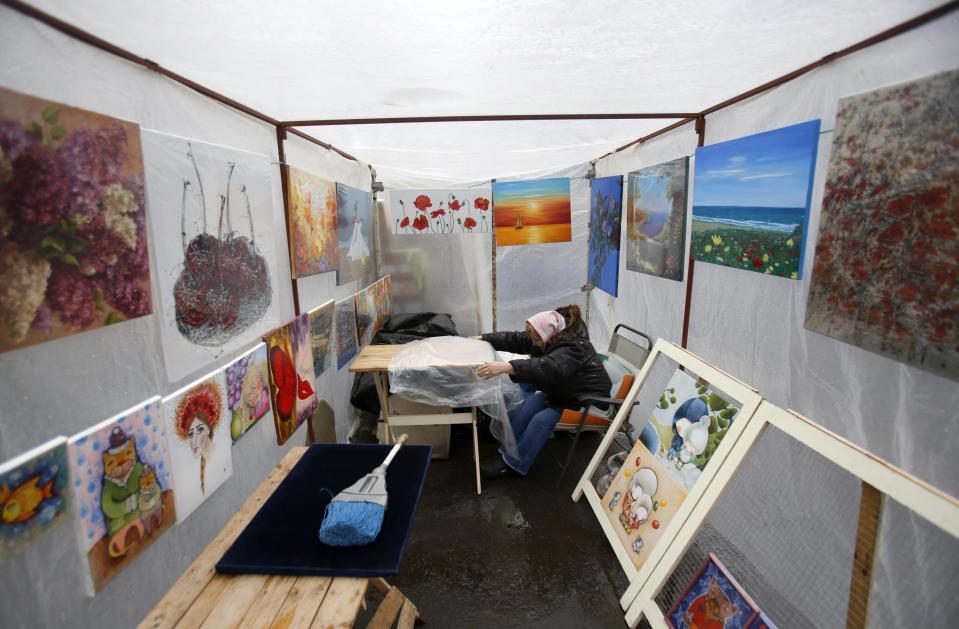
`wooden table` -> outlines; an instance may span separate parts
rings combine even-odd
[[[391,427],[426,425],[459,424],[472,424],[477,495],[481,493],[481,481],[479,464],[478,435],[475,405],[470,412],[442,412],[423,414],[399,415],[390,412],[388,377],[388,369],[391,360],[402,344],[396,345],[366,345],[349,366],[349,372],[366,372],[372,374],[380,406],[380,419],[385,422],[387,444],[392,442]],[[463,365],[430,365],[435,368],[464,368]]]
[[[305,452],[307,447],[293,447],[219,533],[138,626],[142,628],[193,627],[211,628],[228,627],[330,627],[352,627],[370,583],[387,595],[368,625],[368,629],[389,629],[399,613],[399,627],[411,628],[415,621],[424,622],[412,603],[382,578],[368,578],[250,574],[221,574],[216,572],[214,566]]]

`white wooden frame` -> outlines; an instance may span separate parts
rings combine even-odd
[[[696,511],[697,526],[685,526],[671,541],[661,559],[644,581],[629,604],[625,618],[630,628],[635,628],[644,615],[652,628],[667,629],[664,614],[656,603],[655,598],[696,537],[703,521],[708,515],[718,496],[728,483],[758,438],[768,425],[774,426],[872,487],[928,520],[954,537],[959,538],[959,500],[939,490],[791,410],[785,410],[764,400],[751,420],[748,433],[736,443],[734,450],[729,456],[729,461],[712,480],[708,492],[716,498],[701,501]],[[861,567],[854,569],[850,566],[854,583],[865,571]],[[867,579],[871,577],[870,566],[865,570]]]
[[[627,395],[624,403],[573,491],[573,502],[585,496],[629,579],[630,585],[620,600],[623,609],[628,610],[639,592],[673,544],[672,540],[687,530],[697,531],[705,520],[706,516],[732,474],[725,475],[726,481],[714,482],[715,477],[726,470],[725,463],[734,447],[745,439],[751,442],[758,436],[751,426],[751,419],[762,399],[757,391],[684,349],[670,342],[658,339]],[[601,499],[590,480],[601,463],[619,428],[629,417],[635,400],[660,356],[669,357],[681,366],[707,381],[710,385],[741,405],[734,422],[695,484],[664,531],[660,542],[653,548],[649,557],[639,569],[634,566],[626,548],[618,537],[602,506]],[[730,461],[738,466],[741,461]]]

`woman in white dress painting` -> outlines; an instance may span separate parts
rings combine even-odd
[[[354,206],[354,229],[352,235],[351,242],[347,253],[347,257],[352,260],[362,263],[371,254],[366,240],[362,233],[362,223],[358,213],[357,203],[355,201]]]

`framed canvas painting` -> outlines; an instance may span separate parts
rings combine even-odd
[[[686,261],[685,242],[689,157],[683,157],[629,173],[627,178],[626,223],[626,270],[634,271],[677,281],[682,281]]]
[[[363,280],[372,276],[375,271],[375,252],[372,195],[371,191],[358,189],[341,183],[336,183],[336,196],[338,235],[338,258],[337,285],[341,285],[354,280]]]
[[[308,314],[304,313],[283,326],[273,331],[263,338],[267,346],[271,394],[278,445],[283,445],[301,424],[309,418],[319,405],[315,390],[315,378],[313,374],[313,357],[311,345]]]
[[[341,369],[348,364],[358,353],[355,300],[352,296],[341,301],[335,303],[334,316],[336,346],[337,350],[337,369]]]
[[[140,130],[137,124],[0,88],[0,154],[5,165],[0,187],[5,219],[0,242],[0,351],[7,351],[148,315],[152,312]]]
[[[67,453],[67,438],[57,437],[0,465],[0,565],[30,545],[38,541],[66,517],[70,508],[70,468]]]
[[[224,368],[227,392],[228,407],[230,412],[230,433],[234,443],[251,429],[261,419],[272,420],[272,410],[266,348],[265,343],[259,343]]]
[[[356,316],[357,342],[359,347],[367,345],[371,340],[377,329],[378,318],[377,317],[376,296],[377,290],[380,285],[378,282],[368,286],[354,295]]]
[[[331,300],[325,304],[313,310],[308,312],[308,317],[314,374],[318,379],[331,364],[334,352],[334,331],[333,327],[334,301]]]
[[[335,183],[291,166],[287,169],[288,177],[288,203],[287,214],[290,226],[290,247],[293,277],[298,278],[335,270],[339,264],[336,194]]]
[[[696,260],[786,278],[801,279],[803,269],[803,258],[820,128],[818,119],[696,149],[691,246],[691,253]]]
[[[254,338],[279,324],[279,308],[274,295],[278,280],[273,232],[271,169],[270,157],[152,131],[142,132],[149,205],[158,210],[150,213],[155,249],[159,323],[168,380],[175,381],[208,366],[225,353],[241,350]]]
[[[68,447],[80,549],[89,567],[88,589],[90,594],[100,591],[173,524],[178,517],[172,473],[172,464],[160,399],[158,395],[70,438]]]
[[[468,233],[491,233],[492,223],[488,216],[490,207],[491,188],[481,188],[449,189],[397,189],[389,191],[389,202],[392,231],[393,235]]]
[[[231,414],[228,404],[224,371],[221,369],[163,398],[163,416],[168,437],[173,476],[177,521],[182,522],[233,474],[232,443],[230,428]]]
[[[591,179],[590,214],[588,252],[588,282],[614,297],[618,296],[618,280],[620,245],[623,176]]]
[[[805,328],[953,380],[959,380],[959,304],[959,259],[956,255],[956,240],[959,235],[959,155],[959,119],[955,114],[956,95],[959,91],[959,69],[840,100],[819,225],[819,231],[806,310]]]
[[[379,282],[380,286],[379,298],[376,302],[377,310],[377,330],[382,329],[387,323],[392,315],[392,292],[391,275],[387,274]]]
[[[755,620],[759,614],[758,607],[714,555],[710,552],[701,568],[691,580],[683,593],[676,601],[666,616],[666,625],[672,629],[687,629],[711,627],[726,629],[752,629]]]
[[[764,612],[760,611],[753,621],[749,626],[749,629],[776,629],[776,627]]]
[[[496,240],[498,246],[521,245],[571,241],[570,181],[567,177],[547,179],[505,182],[493,182],[493,193]]]

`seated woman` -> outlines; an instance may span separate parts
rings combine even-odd
[[[501,445],[495,458],[481,462],[481,471],[486,478],[495,478],[515,473],[526,475],[560,417],[563,408],[576,408],[580,406],[576,398],[582,394],[608,396],[612,383],[588,337],[588,332],[578,306],[571,305],[533,315],[526,322],[525,331],[494,332],[472,337],[488,342],[497,350],[530,355],[528,359],[485,363],[477,369],[478,375],[486,379],[507,373],[513,380],[524,384],[524,401],[508,414],[518,452],[517,459],[509,455]]]

